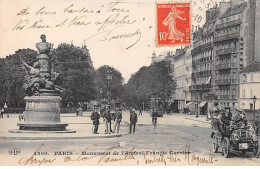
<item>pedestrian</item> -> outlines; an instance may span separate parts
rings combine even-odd
[[[130,115],[132,112],[133,108],[131,106],[130,109],[129,108],[130,111]]]
[[[93,122],[94,131],[92,132],[95,134],[100,134],[98,133],[98,129],[99,123],[100,115],[97,110],[97,106],[94,106],[94,110],[91,115],[90,117]]]
[[[2,108],[1,111],[1,118],[3,118],[4,112],[4,108]]]
[[[153,126],[154,124],[154,130],[157,124],[157,120],[158,114],[157,110],[153,107],[151,110],[152,122]]]
[[[130,132],[128,133],[131,133],[132,132],[132,128],[133,126],[133,134],[135,134],[135,129],[137,121],[137,115],[135,111],[135,109],[133,109],[131,114],[130,115]]]
[[[81,108],[77,109],[77,116],[83,116],[83,109],[80,107]]]
[[[142,116],[142,108],[139,108],[139,114],[137,114]]]
[[[114,124],[114,128],[113,133],[117,132],[118,133],[119,133],[121,120],[122,120],[122,110],[118,108],[116,108],[115,119],[114,118],[115,123]]]
[[[107,105],[106,110],[104,116],[105,123],[106,127],[105,134],[110,134],[111,130],[112,132],[111,127],[111,119],[112,119],[110,111],[108,106]]]

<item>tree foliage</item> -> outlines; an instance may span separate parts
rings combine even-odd
[[[0,88],[4,90],[3,94],[4,98],[0,100],[2,105],[5,101],[8,105],[10,107],[20,107],[24,106],[25,102],[24,101],[24,97],[23,80],[26,73],[22,67],[22,63],[20,57],[27,63],[31,66],[36,60],[37,52],[33,50],[29,49],[21,49],[17,51],[16,50],[15,54],[7,56],[5,60],[4,61],[3,67],[0,71],[3,75],[3,79],[4,83],[0,84],[1,86]]]
[[[61,44],[53,52],[55,57],[54,62],[54,71],[60,73],[61,77],[60,84],[58,84],[66,90],[61,94],[63,106],[67,106],[68,102],[72,102],[75,107],[79,102],[87,102],[96,98],[96,93],[94,79],[94,71],[90,57],[88,49],[86,47],[80,48],[72,45],[66,44]]]
[[[166,97],[167,97],[171,96],[174,92],[175,90],[176,84],[172,77],[170,73],[170,65],[169,61],[164,60],[164,61],[157,62],[154,64],[147,67],[145,66],[140,68],[138,72],[137,72],[130,78],[128,82],[124,87],[124,93],[122,96],[123,100],[127,102],[134,102],[143,103],[141,102],[149,103],[152,91],[158,94],[162,92],[164,93]]]
[[[61,74],[61,78],[59,84],[61,87],[65,88],[65,92],[61,94],[62,100],[63,105],[66,106],[68,102],[72,102],[75,106],[79,102],[87,102],[95,98],[96,94],[94,79],[94,68],[93,68],[88,49],[85,47],[80,48],[72,45],[66,44],[62,44],[58,46],[58,48],[54,49],[53,54],[50,58],[53,58],[54,71],[55,71]],[[37,51],[29,49],[20,49],[13,54],[8,56],[4,59],[0,59],[0,93],[1,91],[0,100],[0,106],[2,106],[6,101],[9,107],[24,107],[24,96],[23,81],[25,74],[20,57],[28,64],[32,66],[36,59],[37,55]]]
[[[96,86],[96,90],[100,92],[100,90],[102,87],[102,95],[101,97],[101,93],[99,93],[99,99],[102,98],[107,98],[107,95],[108,91],[111,91],[111,99],[117,99],[121,98],[121,94],[123,93],[123,79],[122,75],[119,71],[114,68],[107,65],[103,65],[105,66],[102,66],[96,70],[96,76],[95,80]],[[108,72],[109,70],[111,71],[112,79],[110,80],[107,79]]]

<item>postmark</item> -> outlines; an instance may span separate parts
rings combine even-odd
[[[191,43],[191,31],[190,10],[190,3],[158,3],[157,5],[156,3],[157,15],[157,28],[156,37],[157,45],[160,46],[178,45],[189,44]]]

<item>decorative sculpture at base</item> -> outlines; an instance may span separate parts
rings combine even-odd
[[[68,124],[60,122],[60,103],[62,99],[59,95],[64,89],[56,85],[59,74],[53,71],[51,59],[50,58],[52,50],[52,44],[46,42],[46,35],[41,35],[42,42],[36,44],[39,54],[37,57],[37,61],[31,66],[24,62],[21,58],[26,74],[24,81],[24,88],[27,96],[24,98],[26,102],[26,107],[24,113],[24,122],[16,124],[19,126],[19,130],[32,131],[62,131],[67,132],[66,127]]]

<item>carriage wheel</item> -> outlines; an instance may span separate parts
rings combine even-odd
[[[216,137],[215,134],[214,134],[212,138],[212,148],[214,153],[217,153],[218,151],[218,142]]]
[[[225,158],[228,158],[230,154],[230,143],[229,138],[225,137],[223,141],[222,150],[223,154]]]
[[[258,158],[260,153],[260,149],[259,144],[260,146],[260,140],[259,140],[255,142],[255,146],[253,150],[254,156],[256,158]]]

